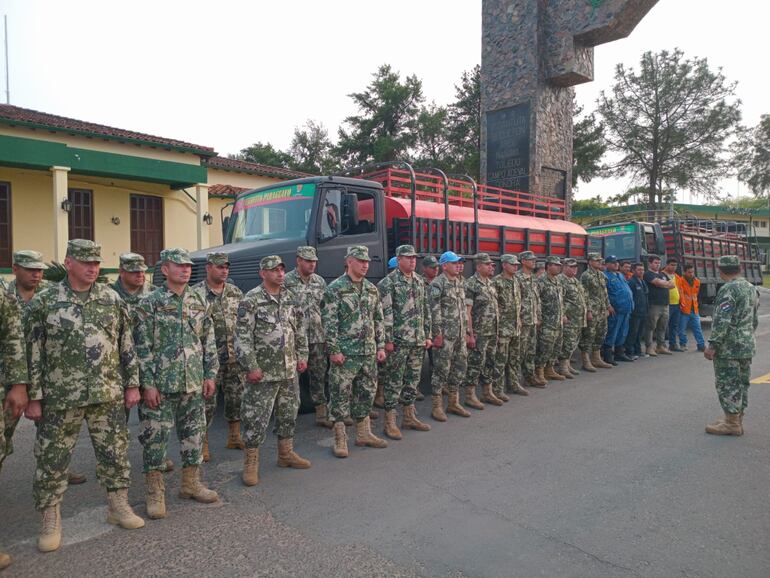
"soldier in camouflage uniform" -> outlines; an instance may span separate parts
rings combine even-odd
[[[263,283],[247,293],[239,306],[235,344],[238,361],[246,376],[246,384],[241,412],[244,425],[245,450],[242,480],[249,487],[259,482],[259,447],[264,443],[271,415],[274,407],[278,444],[277,466],[306,469],[311,467],[311,463],[294,452],[293,444],[299,401],[297,373],[307,370],[308,346],[301,311],[297,308],[294,295],[284,288],[285,267],[280,257],[274,255],[265,257],[260,262],[260,273]]]
[[[495,395],[506,403],[510,399],[505,392],[526,396],[530,394],[519,383],[519,346],[521,331],[521,307],[522,303],[521,288],[516,276],[519,263],[517,256],[512,254],[501,255],[502,272],[493,279],[493,284],[496,290],[499,313],[499,334],[498,343],[495,355]]]
[[[328,404],[325,391],[327,378],[328,360],[321,316],[321,304],[326,287],[326,283],[323,278],[315,273],[318,260],[316,249],[310,246],[297,247],[296,268],[285,276],[284,287],[295,295],[295,302],[302,316],[308,341],[308,371],[310,396],[315,409],[315,424],[320,427],[332,428],[333,424],[328,418]]]
[[[417,418],[414,404],[426,350],[432,346],[431,319],[424,281],[415,272],[417,255],[413,245],[402,245],[396,248],[397,268],[379,282],[378,289],[381,297],[388,355],[385,366],[384,399],[385,414],[384,433],[392,439],[402,439],[402,435],[396,423],[396,408],[400,400],[403,407],[402,427],[419,431],[429,431],[431,427]]]
[[[596,367],[603,368],[613,368],[601,358],[601,350],[607,331],[607,321],[610,305],[606,285],[607,281],[602,269],[602,259],[600,253],[588,253],[588,269],[581,274],[581,283],[587,297],[587,303],[588,309],[586,326],[582,332],[579,344],[584,369],[590,371]]]
[[[33,488],[36,507],[42,511],[42,527],[37,546],[43,553],[58,549],[61,539],[60,503],[67,486],[68,465],[84,419],[87,424],[97,460],[97,476],[108,493],[109,505],[108,522],[130,529],[144,527],[144,521],[133,513],[128,503],[127,491],[130,484],[130,465],[128,459],[129,438],[123,407],[135,405],[139,399],[138,368],[127,307],[109,287],[96,283],[101,263],[100,246],[91,241],[76,239],[68,242],[65,264],[67,275],[65,280],[39,293],[28,305],[25,326],[30,378],[30,401],[26,416],[40,422],[34,447],[37,464]]]
[[[219,367],[216,380],[217,392],[205,401],[206,432],[203,443],[202,458],[205,463],[210,460],[208,434],[216,409],[218,392],[222,392],[224,399],[224,416],[228,424],[228,435],[226,447],[230,449],[244,449],[244,443],[241,438],[241,424],[240,420],[241,404],[244,390],[242,373],[237,363],[234,344],[235,329],[238,307],[243,295],[242,291],[232,283],[227,282],[230,267],[228,254],[220,252],[207,254],[206,271],[206,278],[193,287],[208,303],[213,324],[218,355]]]
[[[584,288],[576,276],[578,264],[575,259],[565,259],[563,272],[559,276],[564,298],[564,312],[566,319],[563,329],[562,336],[561,350],[559,354],[559,373],[570,379],[579,374],[579,371],[571,367],[571,357],[577,348],[583,328],[586,326],[587,304]]]
[[[179,497],[206,503],[218,501],[218,494],[200,482],[200,468],[205,427],[204,397],[209,399],[215,392],[215,380],[219,367],[212,319],[208,302],[188,285],[192,270],[192,262],[186,249],[171,248],[161,251],[161,271],[166,279],[165,283],[143,299],[135,309],[136,320],[135,339],[140,368],[140,382],[142,389],[142,401],[139,406],[140,428],[139,440],[142,445],[148,516],[152,519],[165,518],[165,484],[161,473],[164,469],[170,433],[175,424],[183,468]]]
[[[724,419],[708,425],[705,432],[715,435],[743,435],[743,417],[748,404],[748,392],[750,385],[750,371],[752,359],[756,352],[755,332],[758,325],[759,294],[757,289],[742,276],[739,256],[730,255],[720,257],[718,261],[719,276],[725,282],[716,295],[711,334],[704,354],[705,358],[713,361],[718,398],[724,412]]]
[[[531,387],[542,387],[546,384],[545,380],[540,380],[535,371],[535,358],[537,342],[537,329],[540,324],[541,309],[537,279],[535,275],[536,257],[532,251],[524,251],[518,256],[522,266],[520,271],[516,273],[516,278],[519,283],[521,294],[521,330],[519,346],[519,355],[518,359],[526,384]]]
[[[541,308],[541,323],[536,353],[536,373],[541,380],[553,380],[562,381],[566,378],[555,371],[554,366],[561,349],[562,329],[565,321],[562,285],[558,278],[562,266],[559,256],[547,256],[546,261],[546,274],[538,279]]]
[[[502,406],[503,402],[492,393],[495,377],[495,356],[497,345],[498,327],[498,307],[496,291],[492,282],[492,276],[494,272],[494,263],[487,253],[479,253],[474,257],[476,272],[465,282],[466,296],[466,306],[469,324],[468,332],[469,338],[468,345],[469,349],[467,370],[465,378],[466,392],[465,405],[477,409],[484,409],[482,402]],[[476,387],[480,381],[482,386],[481,402],[476,396]]]
[[[382,308],[377,290],[365,277],[368,270],[370,259],[366,246],[352,246],[347,249],[345,261],[347,271],[328,286],[323,298],[322,316],[330,363],[329,380],[330,402],[330,415],[334,423],[335,440],[332,454],[341,459],[348,456],[344,418],[349,415],[356,421],[356,445],[380,448],[387,447],[387,442],[371,433],[370,414],[376,389],[377,363],[385,361],[385,333]]]

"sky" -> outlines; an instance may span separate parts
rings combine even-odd
[[[78,0],[0,0],[0,14],[8,15],[10,95],[11,104],[55,114],[214,147],[221,154],[233,153],[255,142],[270,142],[279,148],[288,148],[294,129],[311,119],[322,122],[334,137],[343,118],[356,112],[348,93],[363,91],[377,67],[386,63],[404,75],[415,74],[422,80],[426,99],[444,105],[452,102],[461,74],[481,61],[481,0],[392,0],[374,3],[363,0],[200,1],[184,0],[114,2]],[[770,3],[753,0],[660,0],[628,38],[595,48],[595,80],[576,88],[578,101],[591,112],[599,92],[611,88],[616,63],[637,66],[643,51],[681,48],[687,56],[706,57],[712,67],[720,67],[729,81],[738,81],[737,94],[743,103],[744,124],[754,126],[762,113],[770,113],[766,57]],[[575,198],[622,193],[630,184],[625,180],[601,179],[579,185]],[[748,194],[744,185],[726,179],[721,185],[726,195]],[[679,201],[698,200],[683,193]]]

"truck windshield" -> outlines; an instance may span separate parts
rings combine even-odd
[[[604,238],[605,245],[604,252],[604,256],[614,255],[620,260],[629,260],[636,259],[635,252],[635,245],[636,233],[622,233],[620,234],[609,235]]]
[[[230,241],[234,243],[268,239],[306,239],[316,187],[315,182],[288,186],[280,186],[272,189],[246,193],[237,200],[233,208]]]

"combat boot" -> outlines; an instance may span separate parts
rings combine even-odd
[[[572,374],[569,370],[569,363],[567,359],[563,359],[558,361],[558,367],[555,368],[555,371],[567,379],[572,379],[574,378]]]
[[[614,367],[619,364],[614,360],[614,349],[608,346],[602,348],[602,359],[607,363]]]
[[[202,503],[212,503],[218,501],[219,498],[217,492],[206,487],[200,480],[200,470],[199,466],[189,466],[182,469],[182,479],[179,493],[179,497],[185,499],[193,499]]]
[[[470,413],[461,406],[459,402],[459,391],[453,392],[448,392],[448,403],[446,413],[451,413],[463,417],[470,417]]]
[[[208,437],[208,432],[205,433],[203,442],[202,447],[202,462],[209,462],[210,460],[209,444]]]
[[[175,467],[174,462],[170,458],[166,458],[162,471],[165,473],[168,473],[173,471]]]
[[[378,382],[374,399],[373,406],[384,410],[384,389],[382,384]]]
[[[0,570],[2,570],[6,568],[10,565],[12,561],[10,555],[6,553],[2,552],[0,552]]]
[[[440,395],[432,395],[432,410],[431,415],[434,420],[441,422],[447,422],[447,417],[443,408],[443,396],[439,394]]]
[[[590,354],[586,351],[581,351],[582,368],[586,371],[591,373],[596,372],[596,368],[592,365]]]
[[[572,375],[576,377],[576,376],[580,375],[580,371],[574,368],[571,364],[571,358],[566,360],[568,372]]]
[[[493,392],[495,396],[496,397],[502,401],[506,403],[510,401],[510,397],[508,396],[504,390],[496,391],[495,392],[493,388]]]
[[[165,484],[161,471],[152,471],[145,474],[146,504],[146,508],[147,514],[150,519],[161,519],[166,517],[165,494]]]
[[[534,382],[533,387],[540,388],[545,388],[547,384],[547,381],[544,375],[544,367],[536,367],[535,372],[535,378]]]
[[[303,458],[296,453],[293,448],[293,438],[278,439],[278,454],[277,463],[278,467],[291,467],[297,469],[307,469],[311,467],[311,462],[308,460]]]
[[[356,435],[355,446],[366,446],[374,448],[387,448],[388,444],[387,441],[376,436],[372,433],[370,419],[367,417],[356,424]]]
[[[599,368],[612,368],[613,366],[605,362],[601,357],[600,349],[599,351],[598,349],[593,351],[591,358],[591,361],[594,367]]]
[[[416,388],[416,395],[415,400],[418,401],[422,401],[426,398],[420,389],[418,385]]]
[[[60,504],[46,507],[42,511],[42,520],[41,529],[38,540],[38,549],[42,552],[49,552],[57,550],[60,546],[61,542],[61,527]]]
[[[315,407],[315,425],[317,426],[331,429],[334,424],[328,419],[327,408],[326,404],[321,404],[316,406]]]
[[[442,386],[441,392],[442,396],[448,397],[449,395],[449,390],[445,387],[447,386]]]
[[[476,396],[476,386],[466,386],[465,405],[472,408],[479,410],[484,410],[484,406]]]
[[[373,409],[371,411],[370,409],[369,416],[370,420],[375,420],[379,419],[379,414],[377,410]]]
[[[107,495],[109,504],[107,522],[111,524],[118,525],[125,529],[137,529],[145,526],[145,521],[140,517],[135,514],[128,502],[128,491],[126,487],[115,491],[108,491]]]
[[[528,396],[529,392],[521,386],[518,382],[514,382],[510,387],[510,388],[509,392],[518,395],[524,396]]]
[[[346,427],[348,427],[352,426],[354,422],[353,422],[352,418],[348,415],[343,418],[343,422]]]
[[[392,439],[397,440],[401,440],[403,436],[401,432],[396,424],[396,409],[385,410],[384,427],[384,432],[386,436]]]
[[[562,375],[560,373],[556,372],[552,364],[548,364],[543,370],[543,376],[548,380],[564,381],[566,378]]]
[[[347,435],[344,423],[340,421],[334,423],[333,432],[334,430],[334,435],[333,456],[340,458],[347,458],[349,454],[347,443]]]
[[[401,429],[411,429],[417,431],[431,431],[431,426],[419,420],[417,416],[415,407],[412,403],[412,405],[403,406],[403,413]]]
[[[740,436],[744,434],[741,425],[741,421],[740,414],[735,414],[725,413],[725,417],[724,420],[718,420],[711,424],[707,425],[705,429],[706,433],[714,435],[725,435]]]
[[[250,487],[259,484],[259,447],[256,448],[245,448],[244,455],[244,462],[242,476],[242,480],[243,484]]]
[[[492,390],[492,385],[493,384],[490,383],[482,385],[482,394],[479,401],[492,405],[499,406],[503,406],[503,401],[496,397]]]
[[[228,423],[229,429],[227,441],[226,446],[229,449],[237,449],[241,450],[245,449],[245,445],[241,437],[240,428],[240,421],[233,421]]]

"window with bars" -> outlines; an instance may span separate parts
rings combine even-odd
[[[71,204],[71,209],[68,216],[69,239],[85,239],[94,241],[93,210],[93,191],[86,189],[78,189],[72,188],[68,190],[68,198]]]
[[[131,251],[140,254],[144,257],[148,267],[152,268],[159,259],[164,242],[163,233],[163,198],[154,196],[131,194],[130,199],[131,243]]]

